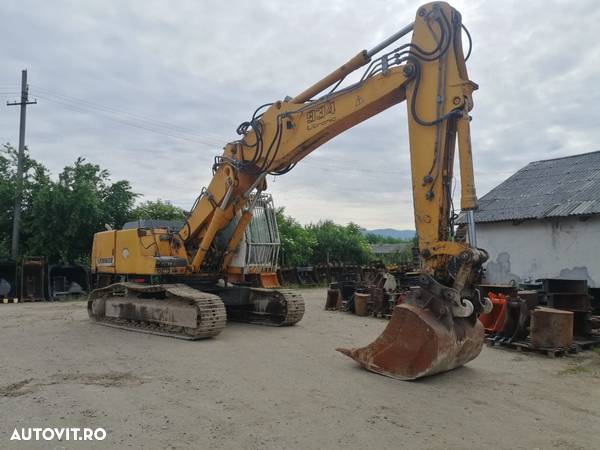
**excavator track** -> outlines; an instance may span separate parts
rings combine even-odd
[[[288,289],[272,288],[263,288],[238,285],[229,285],[229,287],[216,287],[216,283],[207,283],[205,279],[191,276],[180,276],[171,278],[174,283],[183,284],[190,288],[219,296],[224,303],[227,311],[227,320],[239,322],[270,326],[291,326],[299,322],[303,317],[305,310],[304,300],[301,295]]]
[[[116,328],[190,340],[209,338],[218,335],[225,327],[227,317],[225,307],[221,299],[214,294],[206,293],[182,284],[145,285],[127,282],[113,284],[90,292],[87,308],[90,318],[100,324]]]
[[[249,297],[250,301],[249,305],[245,305],[241,308],[237,308],[233,305],[228,305],[228,315],[230,320],[254,324],[272,326],[290,326],[295,324],[302,319],[305,311],[305,305],[302,296],[288,289],[277,289],[251,288]]]
[[[287,306],[285,320],[278,326],[290,326],[295,324],[300,321],[303,317],[305,312],[305,305],[304,300],[301,295],[297,294],[290,290],[279,291],[284,296]]]

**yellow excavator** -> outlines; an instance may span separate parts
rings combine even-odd
[[[255,203],[267,187],[266,176],[289,173],[300,160],[340,133],[401,102],[407,102],[414,210],[422,267],[418,282],[403,304],[396,306],[385,330],[374,342],[364,348],[338,349],[369,370],[400,379],[414,379],[460,366],[479,355],[483,342],[483,328],[477,317],[492,306],[474,287],[488,254],[476,246],[473,212],[476,202],[469,126],[473,92],[478,86],[468,79],[461,37],[464,29],[459,12],[446,3],[436,2],[419,7],[415,21],[370,50],[361,51],[338,69],[294,97],[261,106],[237,130],[240,138],[226,145],[222,155],[215,158],[212,180],[199,196],[180,230],[164,227],[109,230],[95,234],[92,255],[92,271],[100,285],[89,295],[88,310],[92,320],[110,326],[190,339],[206,338],[219,334],[228,319],[275,326],[293,325],[302,319],[305,307],[301,296],[287,289],[251,287],[229,270],[233,254],[251,220]],[[461,207],[468,217],[468,243],[454,239],[452,188],[454,158],[457,140],[460,165]],[[358,81],[340,88],[343,79],[356,72]],[[412,31],[411,43],[393,44]]]

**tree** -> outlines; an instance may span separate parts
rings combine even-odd
[[[373,256],[368,243],[359,226],[353,223],[344,226],[336,224],[330,220],[326,220],[308,226],[307,230],[313,235],[317,242],[312,259],[313,263],[322,263],[328,261],[338,261],[346,263],[359,264],[367,263]]]
[[[115,228],[122,226],[137,195],[131,191],[131,187],[127,181],[111,183],[108,171],[102,169],[97,165],[86,163],[83,158],[78,158],[72,166],[67,166],[59,176],[58,182],[49,182],[38,187],[32,200],[27,214],[23,221],[23,229],[28,238],[24,247],[27,253],[44,256],[50,261],[61,262],[85,261],[90,254],[94,233],[105,229],[105,224]]]
[[[302,266],[306,266],[310,264],[312,259],[314,248],[317,242],[313,235],[294,219],[284,214],[284,208],[278,208],[276,212],[276,216],[280,237],[281,247],[280,251],[281,265],[287,267]]]
[[[132,188],[129,182],[125,180],[121,180],[107,186],[101,193],[101,197],[104,208],[105,223],[109,224],[114,228],[120,228],[129,220],[131,213],[131,209],[134,199],[139,195],[132,192]]]
[[[9,143],[5,143],[0,150],[0,255],[6,255],[10,254],[14,208],[16,194],[17,150]],[[40,189],[47,185],[50,181],[47,170],[38,162],[30,158],[28,148],[25,146],[23,161],[22,222],[27,220],[32,200]],[[22,229],[21,234],[21,244],[25,243],[27,239],[26,231]]]
[[[105,230],[105,225],[118,229],[127,221],[141,218],[172,219],[185,219],[184,211],[164,201],[145,202],[133,209],[134,200],[138,196],[132,190],[130,183],[124,180],[112,182],[109,172],[78,157],[74,164],[64,168],[54,182],[45,167],[30,157],[26,147],[23,163],[23,191],[21,241],[21,255],[44,256],[50,263],[79,261],[86,262],[91,251],[94,233]],[[4,144],[0,151],[0,257],[10,253],[16,180],[17,152],[10,144]]]
[[[400,249],[394,252],[377,256],[385,265],[402,264],[409,264],[412,260],[412,244],[415,239],[402,239],[389,236],[383,236],[372,233],[368,233],[364,236],[370,244],[404,244]]]
[[[155,201],[147,201],[140,204],[129,213],[129,220],[151,219],[164,220],[185,220],[185,214],[184,210],[171,204],[170,202],[159,199]]]
[[[78,157],[73,165],[65,167],[56,181],[51,179],[45,167],[31,158],[26,148],[24,163],[23,205],[21,238],[23,255],[44,256],[50,263],[79,261],[86,262],[90,255],[94,233],[105,230],[105,225],[119,229],[126,221],[144,219],[185,220],[185,212],[167,201],[160,200],[144,202],[133,208],[136,195],[127,180],[112,182],[109,172]],[[286,216],[283,207],[275,211],[281,240],[281,264],[287,266],[303,266],[331,261],[359,264],[367,262],[372,258],[368,242],[377,238],[363,236],[361,228],[354,224],[343,226],[329,221],[303,226],[290,216]],[[0,256],[9,254],[15,193],[17,151],[9,144],[5,144],[0,155]]]

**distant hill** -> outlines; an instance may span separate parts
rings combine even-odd
[[[364,233],[367,234],[369,233],[385,237],[390,237],[398,239],[406,239],[404,240],[412,239],[415,235],[415,230],[400,230],[394,229],[387,228],[383,229],[364,230]]]

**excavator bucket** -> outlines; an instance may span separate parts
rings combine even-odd
[[[429,310],[408,303],[395,306],[391,319],[382,334],[372,343],[365,347],[349,349],[339,348],[337,350],[355,360],[366,369],[383,375],[402,380],[412,380],[437,373],[448,371],[465,364],[479,355],[484,341],[484,329],[479,321],[466,318],[454,318],[446,317],[444,321],[439,319]]]

